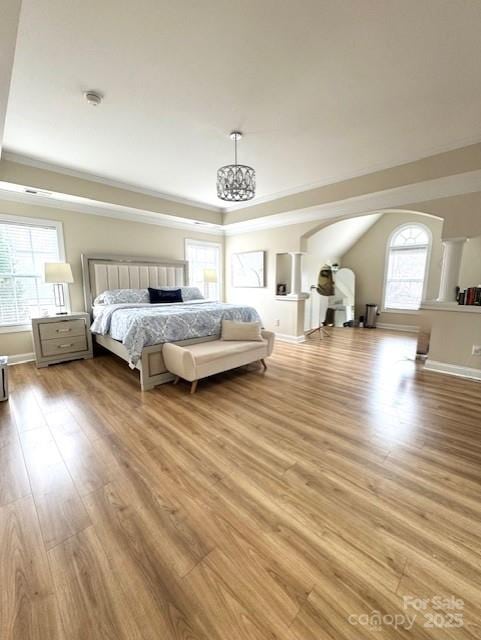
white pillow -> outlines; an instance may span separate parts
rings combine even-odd
[[[222,319],[222,327],[221,340],[228,341],[263,341],[261,333],[261,322],[239,322]]]
[[[105,304],[138,303],[149,303],[150,301],[149,294],[147,289],[116,289],[105,291],[94,299],[94,305],[99,304]]]

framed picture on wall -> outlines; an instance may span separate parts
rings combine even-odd
[[[232,276],[232,287],[259,288],[265,287],[265,251],[250,251],[248,252],[236,253],[232,254],[231,262]]]

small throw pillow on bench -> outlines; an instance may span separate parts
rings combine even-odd
[[[221,340],[228,341],[263,341],[261,333],[261,324],[258,322],[239,322],[228,320],[222,320],[222,327]]]

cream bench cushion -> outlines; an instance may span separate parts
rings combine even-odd
[[[262,331],[262,341],[228,341],[218,340],[183,346],[171,343],[166,343],[163,348],[163,357],[167,370],[181,378],[193,382],[205,377],[247,364],[256,361],[263,360],[272,354],[274,343],[274,333],[267,331]]]

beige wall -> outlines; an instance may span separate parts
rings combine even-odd
[[[316,284],[320,268],[323,264],[328,263],[332,264],[336,263],[341,264],[341,258],[344,253],[357,242],[362,235],[380,218],[381,214],[374,214],[352,218],[333,223],[307,238],[305,242],[305,254],[303,258],[302,286],[304,291],[312,292],[306,305],[305,322],[305,330],[319,326],[320,321],[324,321],[329,302],[328,298],[318,295],[316,291],[311,291],[310,287]]]
[[[481,192],[474,192],[460,195],[427,201],[412,203],[403,207],[404,210],[415,211],[434,215],[444,219],[444,224],[442,234],[442,238],[469,237],[473,237],[481,234]]]
[[[408,185],[474,171],[481,169],[481,143],[472,145],[439,154],[383,170],[326,185],[278,198],[274,200],[257,204],[227,213],[227,219],[232,223],[264,216],[274,215],[279,213],[310,208],[375,193]],[[478,220],[478,233],[481,232],[481,221]]]
[[[472,354],[473,345],[481,345],[481,310],[477,307],[460,308],[455,311],[431,310],[423,310],[421,316],[421,326],[430,333],[429,361],[477,370],[481,370],[481,357]],[[481,235],[469,240],[464,246],[459,283],[462,288],[481,284]]]
[[[297,336],[303,334],[303,302],[300,306],[295,302],[284,299],[276,299],[275,284],[276,254],[299,250],[301,237],[311,227],[312,223],[302,224],[241,234],[226,238],[225,250],[226,262],[225,277],[226,301],[233,303],[244,303],[254,306],[259,312],[263,321],[265,328],[290,336]],[[266,288],[236,288],[231,286],[231,257],[233,253],[253,250],[266,250]],[[302,307],[299,312],[298,306]]]
[[[363,314],[366,304],[371,303],[378,304],[381,310],[382,304],[387,245],[390,234],[399,226],[411,222],[421,223],[425,225],[431,230],[432,238],[432,244],[425,299],[434,299],[438,296],[442,254],[441,234],[443,221],[427,216],[402,212],[397,213],[385,213],[359,240],[341,259],[342,266],[352,269],[356,276],[356,315]],[[407,313],[382,312],[378,319],[379,323],[418,326],[419,312]]]
[[[478,191],[459,195],[430,200],[426,200],[407,203],[406,205],[390,207],[386,209],[376,209],[363,212],[346,214],[341,211],[336,215],[327,217],[311,223],[311,227],[301,240],[301,249],[306,251],[307,243],[310,237],[329,225],[344,220],[349,220],[355,217],[363,217],[380,211],[420,213],[434,216],[443,220],[442,235],[443,239],[462,237],[472,238],[481,234],[481,192]]]
[[[272,216],[280,213],[307,210],[315,211],[316,207],[344,202],[349,203],[352,199],[359,198],[361,207],[371,208],[364,199],[370,195],[424,182],[428,183],[452,176],[467,176],[464,187],[461,183],[455,188],[468,193],[421,203],[417,205],[402,202],[402,208],[430,212],[430,208],[436,209],[435,214],[446,219],[446,238],[458,233],[469,237],[481,234],[481,192],[471,193],[473,181],[468,178],[481,169],[481,143],[431,156],[405,164],[286,196],[267,202],[256,203],[222,215],[219,210],[183,202],[168,200],[131,189],[117,187],[56,171],[22,164],[5,159],[0,159],[0,180],[78,196],[135,209],[155,212],[222,224],[222,218],[231,223],[254,219],[264,216]],[[398,206],[401,200],[388,206]],[[324,208],[325,213],[330,216],[328,208]],[[442,193],[454,193],[448,189]],[[435,187],[431,187],[430,192],[435,191]],[[340,211],[338,219],[344,215]]]
[[[471,311],[462,311],[422,310],[421,326],[430,332],[429,360],[442,363],[449,364],[481,370],[481,356],[472,355],[472,345],[481,345],[481,312]]]
[[[60,221],[63,225],[66,258],[72,265],[75,283],[70,286],[71,306],[75,311],[84,309],[81,264],[80,257],[82,253],[106,253],[178,259],[184,259],[184,238],[202,239],[223,244],[224,237],[212,234],[198,233],[188,230],[164,227],[142,223],[123,221],[107,217],[97,216],[49,208],[2,201],[0,205],[0,214],[16,215]],[[0,353],[5,356],[32,352],[31,332],[0,333]]]
[[[10,161],[4,158],[0,162],[0,180],[11,183],[74,196],[100,202],[129,208],[133,210],[145,211],[221,224],[222,218],[220,212],[201,205],[196,205],[152,195],[138,190],[113,186],[105,182],[76,177],[69,174]]]
[[[229,302],[237,302],[249,304],[257,308],[267,328],[286,335],[296,336],[302,333],[304,318],[304,305],[275,298],[275,253],[302,249],[306,237],[321,225],[318,221],[247,233],[225,238],[225,276],[226,298]],[[0,204],[0,213],[62,221],[67,258],[72,263],[76,282],[71,288],[72,309],[83,309],[81,281],[80,254],[94,252],[133,254],[184,259],[184,238],[189,237],[224,243],[224,239],[220,236],[90,215],[56,209],[3,201]],[[443,237],[464,235],[477,236],[481,233],[481,192],[414,204],[411,209],[437,214],[445,218]],[[381,301],[382,286],[380,280],[367,290],[361,288],[362,275],[368,267],[369,273],[374,272],[373,264],[382,278],[384,272],[385,246],[390,230],[384,229],[376,241],[376,251],[369,244],[362,249],[363,238],[341,258],[343,266],[351,267],[356,272],[359,287],[358,300],[359,309],[367,301]],[[230,256],[233,252],[254,249],[266,250],[267,287],[263,289],[239,289],[231,287]],[[28,332],[15,333],[0,333],[0,353],[11,355],[32,352],[31,338]],[[470,281],[479,271],[476,261],[479,256],[480,239],[476,238],[467,246],[466,255],[475,259],[464,258],[461,282],[466,279],[465,285],[481,283]],[[436,297],[442,248],[439,243],[432,253],[428,297]],[[434,237],[440,239],[442,221],[401,212],[384,215],[384,219],[407,221],[410,214],[414,220],[420,219],[432,228]],[[417,316],[396,314],[383,314],[381,321],[390,324],[419,324]],[[465,345],[461,359],[466,362],[471,350],[471,343]],[[449,362],[450,355],[447,351],[436,356],[440,361]],[[465,322],[480,321],[478,316]],[[326,258],[334,259],[339,257],[326,254]],[[324,224],[334,223],[333,218]]]

